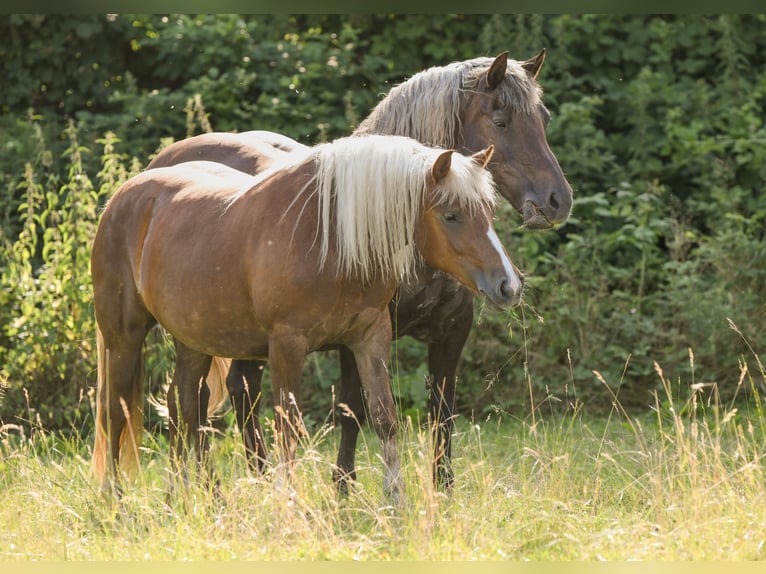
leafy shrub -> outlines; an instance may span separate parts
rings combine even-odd
[[[113,148],[117,138],[108,133],[104,141],[103,169],[96,175],[101,184],[98,188],[83,169],[82,154],[85,150],[79,145],[75,124],[71,122],[67,132],[69,140],[69,173],[63,182],[53,173],[41,182],[32,163],[26,163],[24,179],[19,185],[26,195],[19,214],[23,229],[13,241],[4,237],[2,278],[3,290],[1,294],[2,332],[0,351],[1,377],[11,383],[23,381],[24,385],[12,384],[2,406],[5,412],[25,413],[31,424],[42,423],[48,426],[61,426],[65,420],[76,420],[87,411],[89,404],[84,398],[87,382],[92,379],[95,334],[91,305],[91,291],[89,271],[90,247],[97,223],[100,202],[127,174]]]
[[[766,131],[762,111],[766,106],[766,17],[759,15],[353,15],[313,15],[11,16],[0,18],[0,32],[9,39],[0,49],[0,69],[9,86],[0,97],[3,152],[0,156],[0,216],[3,222],[0,357],[7,389],[0,416],[30,418],[24,393],[45,424],[63,424],[87,409],[79,395],[95,378],[87,255],[98,209],[120,179],[143,166],[165,138],[177,139],[206,130],[272,129],[311,144],[348,134],[392,85],[429,66],[510,49],[512,58],[525,59],[546,47],[549,54],[540,78],[552,117],[548,135],[553,150],[575,190],[575,206],[569,222],[553,232],[518,230],[519,218],[508,205],[501,208],[496,225],[512,256],[528,275],[527,305],[506,315],[489,312],[477,302],[477,322],[462,358],[458,399],[461,413],[486,414],[497,408],[524,415],[531,408],[554,408],[575,400],[593,411],[610,407],[614,392],[627,407],[644,408],[661,388],[652,364],[661,362],[666,372],[688,381],[689,349],[694,349],[697,380],[718,381],[723,399],[735,396],[737,363],[754,360],[744,341],[763,349],[765,227]],[[422,409],[425,348],[406,339],[398,342],[396,391],[404,409]],[[322,414],[338,375],[335,358],[321,355],[308,362],[305,405]],[[162,385],[173,360],[168,345],[154,344],[162,350],[149,356],[152,385]],[[592,371],[601,372],[609,391]]]

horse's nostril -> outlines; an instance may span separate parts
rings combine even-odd
[[[559,209],[559,202],[556,197],[556,193],[552,193],[554,194],[551,194],[549,202],[551,207],[555,210]]]
[[[507,279],[504,279],[501,283],[499,288],[499,292],[502,298],[507,299],[513,296],[513,292],[511,288]]]

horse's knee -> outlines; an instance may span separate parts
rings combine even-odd
[[[383,403],[380,402],[376,405],[370,408],[370,421],[377,435],[381,438],[390,438],[396,436],[398,429],[398,422],[396,417],[395,408],[392,400],[389,405],[387,401]]]

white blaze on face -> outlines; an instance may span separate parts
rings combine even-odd
[[[522,283],[504,249],[498,237],[492,224],[490,223],[486,234],[502,261],[505,273],[508,279],[508,283],[509,289],[516,293],[520,292],[522,288]]]

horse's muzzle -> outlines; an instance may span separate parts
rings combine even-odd
[[[521,304],[524,282],[524,278],[522,274],[518,272],[512,275],[506,275],[498,278],[490,283],[483,285],[479,285],[479,291],[485,298],[489,302],[498,309],[507,309]]]
[[[552,193],[548,200],[548,204],[542,207],[531,200],[526,200],[523,204],[520,212],[523,218],[523,227],[539,230],[548,229],[566,222],[571,211],[571,190],[568,193],[563,191],[559,193]]]

